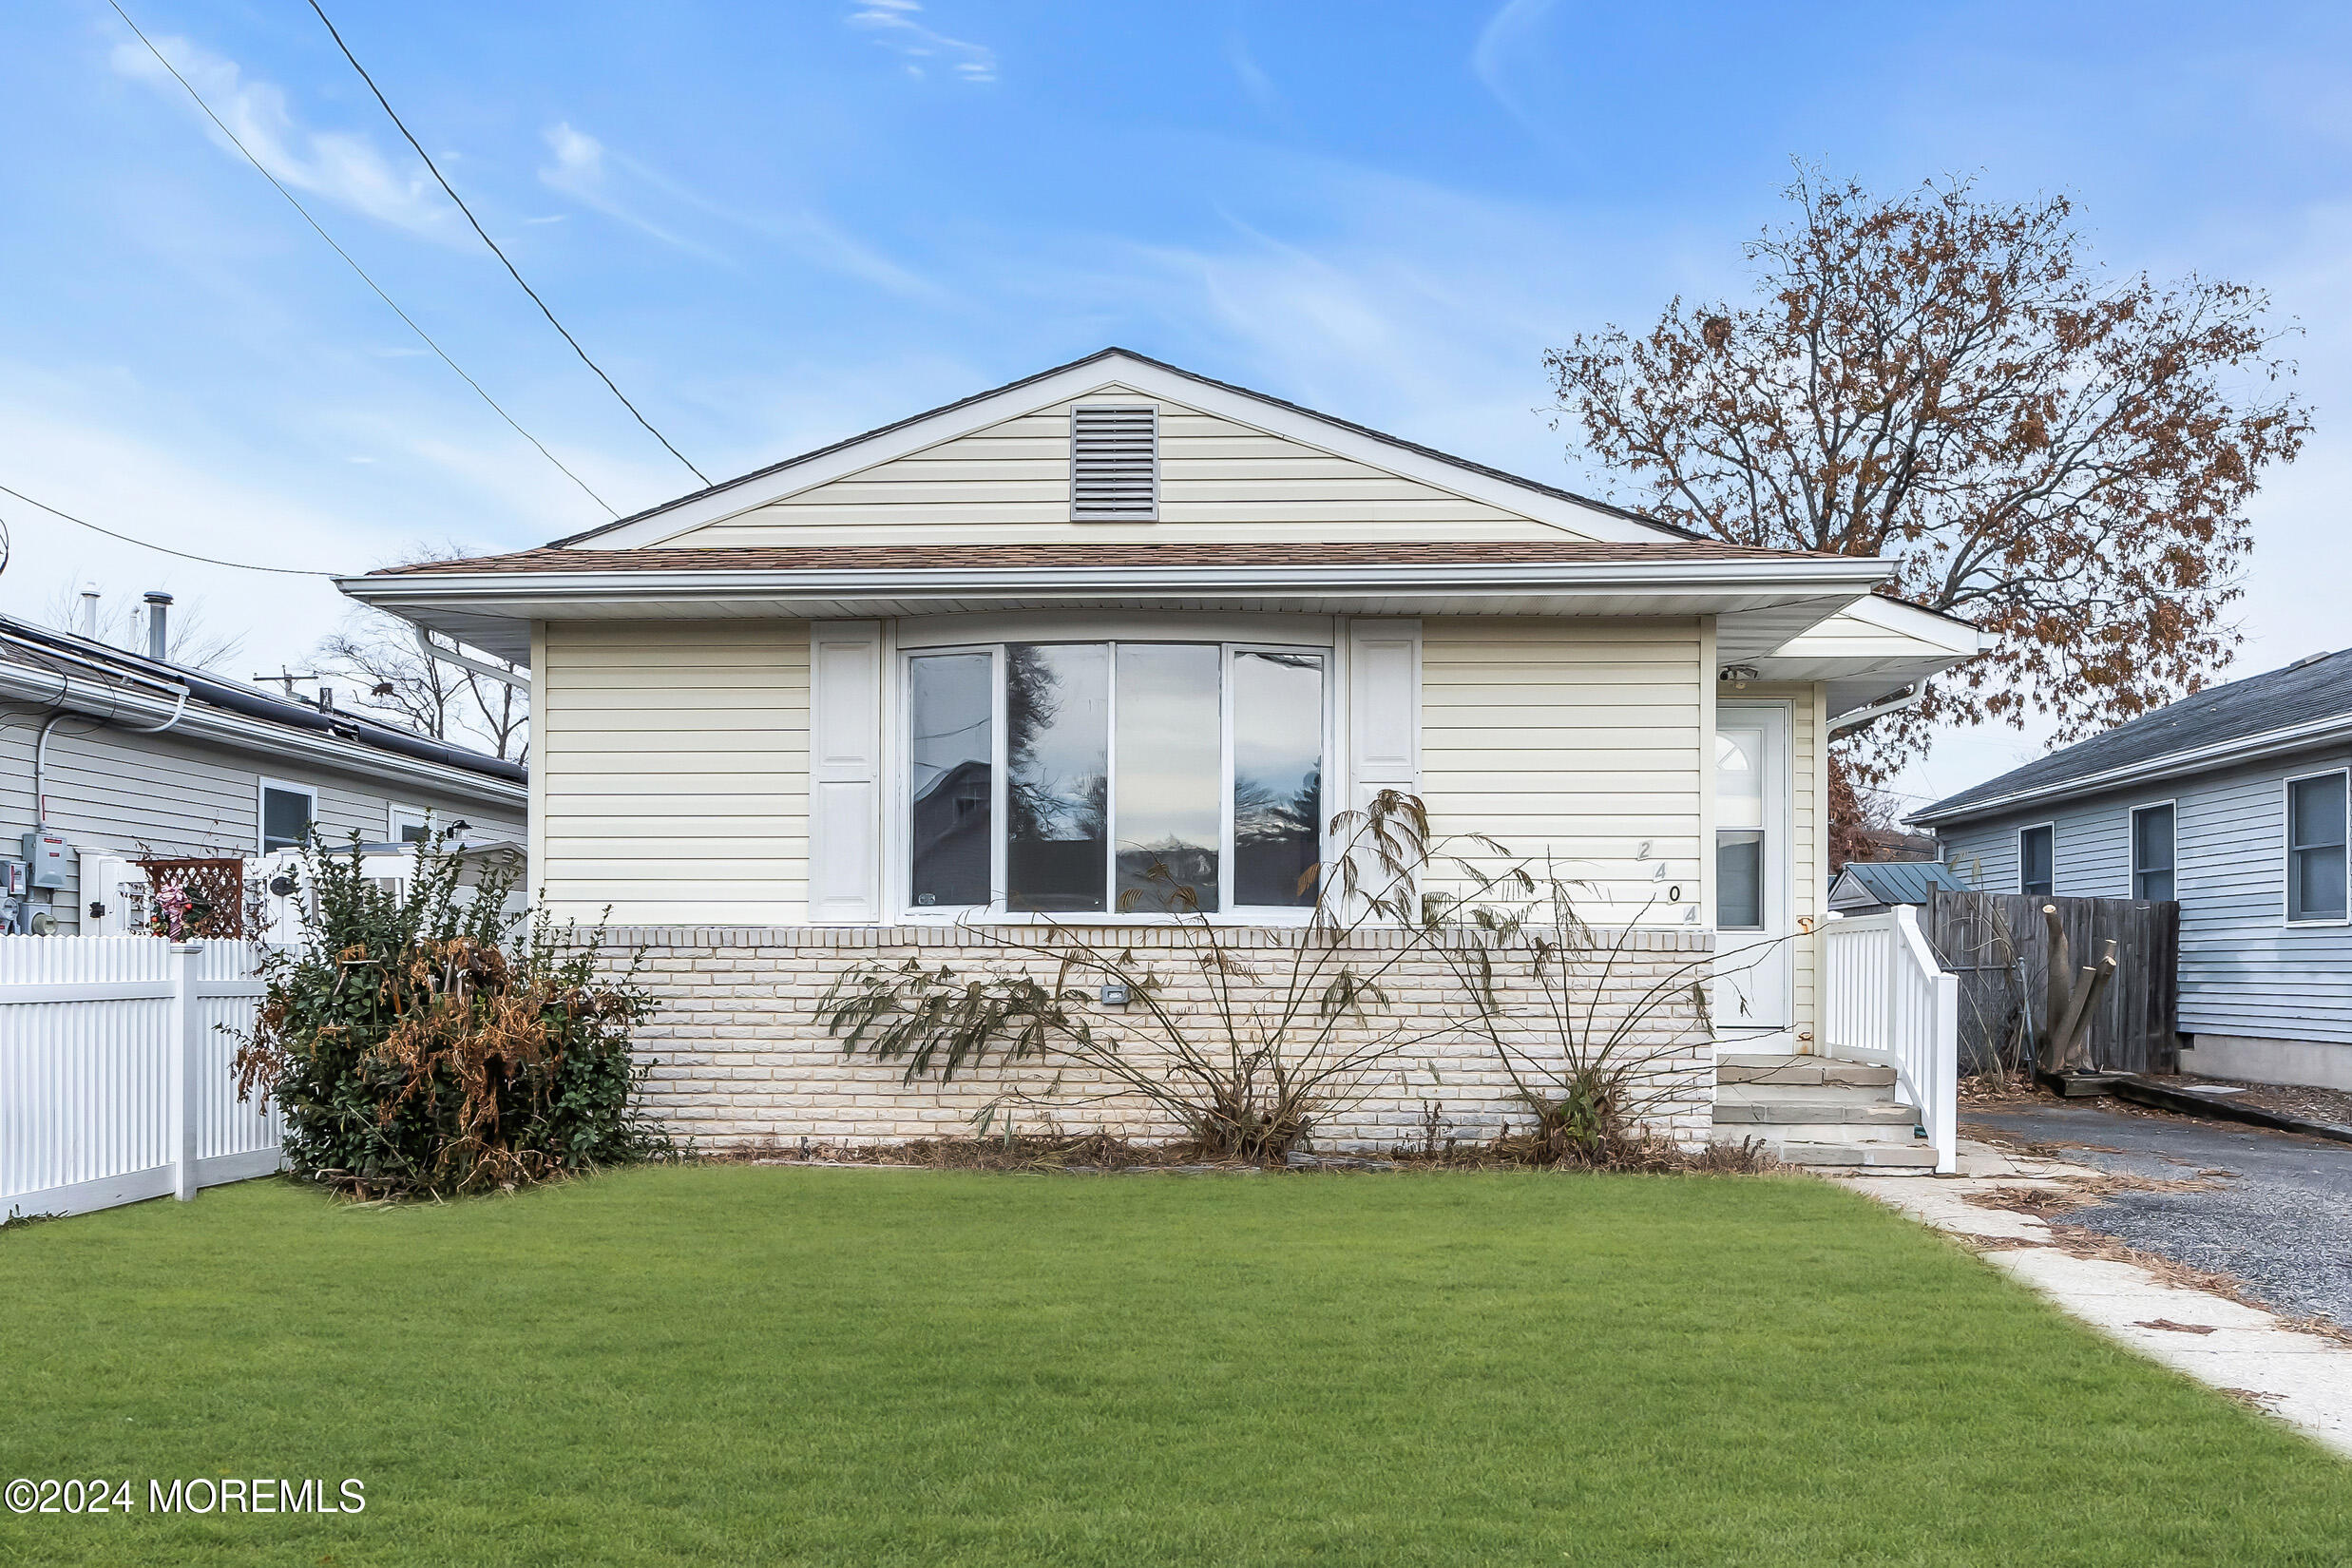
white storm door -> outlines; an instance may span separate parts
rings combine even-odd
[[[1712,1012],[1717,1031],[1785,1030],[1792,1027],[1793,921],[1792,917],[1789,736],[1792,713],[1788,704],[1720,702],[1715,743],[1715,918],[1717,951]]]

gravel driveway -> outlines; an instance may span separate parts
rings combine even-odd
[[[2208,1191],[2125,1193],[2059,1218],[2190,1266],[2233,1274],[2277,1310],[2291,1315],[2320,1315],[2352,1328],[2352,1145],[2188,1118],[2102,1108],[2098,1103],[2036,1102],[2013,1106],[1962,1108],[1963,1131],[1977,1127],[2012,1142],[2049,1145],[2065,1159],[2113,1172],[2176,1180],[2215,1169],[2233,1174]]]

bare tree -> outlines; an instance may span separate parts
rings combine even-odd
[[[243,646],[243,635],[215,634],[205,622],[203,602],[189,598],[175,603],[166,621],[166,660],[184,666],[222,673]],[[143,655],[147,647],[143,602],[121,593],[110,602],[102,597],[97,608],[96,640],[125,651]],[[42,618],[51,627],[77,635],[84,634],[84,605],[77,580],[57,586],[44,606]]]
[[[2194,276],[2165,286],[2094,266],[2064,197],[2004,205],[1979,198],[1969,180],[1934,181],[1891,201],[1805,170],[1788,191],[1794,218],[1745,248],[1757,276],[1750,304],[1671,302],[1646,336],[1613,326],[1546,354],[1559,406],[1598,463],[1640,481],[1656,514],[1713,536],[1747,545],[1897,558],[1903,598],[1973,620],[1998,639],[1994,653],[1934,683],[1922,703],[1847,748],[1860,782],[1883,780],[1940,725],[2051,715],[2070,738],[2197,690],[2228,658],[2240,637],[2226,618],[2250,542],[2246,508],[2266,468],[2293,460],[2312,426],[2307,408],[2279,384],[2292,373],[2264,292]]]
[[[311,655],[320,679],[348,683],[355,705],[374,710],[430,737],[478,747],[505,759],[528,760],[528,698],[513,685],[425,655],[410,624],[377,611],[361,609],[348,617],[343,628],[320,641]],[[460,558],[468,552],[453,545],[412,551],[399,564]],[[453,638],[430,633],[433,645],[456,652],[464,651]]]

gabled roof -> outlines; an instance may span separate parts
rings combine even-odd
[[[2352,649],[2315,656],[2273,671],[2205,690],[1911,813],[1910,821],[1940,824],[1979,816],[2039,800],[2211,768],[2352,736]]]
[[[1434,465],[1486,490],[1501,486],[1519,493],[1521,510],[1530,504],[1553,512],[1566,502],[1593,523],[1613,524],[1617,537],[1694,540],[1705,536],[1621,507],[1460,457],[1247,388],[1208,377],[1126,349],[1110,348],[756,469],[612,522],[551,542],[549,549],[589,545],[628,547],[653,544],[712,520],[1002,419],[1024,402],[1047,402],[1077,386],[1110,379],[1201,406],[1334,449],[1370,445],[1386,455],[1376,460],[1402,472]]]
[[[526,765],[460,747],[339,709],[328,711],[222,680],[188,666],[145,658],[104,643],[0,615],[0,696],[117,720],[133,733],[170,717],[172,732],[271,758],[294,756],[363,774],[391,773],[460,788],[468,782],[498,799],[519,799],[528,775]]]
[[[427,562],[380,569],[373,576],[429,576],[465,573],[987,569],[1044,569],[1388,565],[1507,564],[1567,564],[1664,561],[1776,561],[1807,558],[1807,554],[1697,539],[1635,544],[1563,539],[1541,541],[1498,541],[1335,543],[1022,544],[763,546],[748,545],[602,549],[547,546],[498,556]],[[1826,562],[1853,558],[1819,555]]]
[[[1899,904],[1919,905],[1926,903],[1932,889],[1941,888],[1955,891],[1964,890],[1958,879],[1941,863],[1930,861],[1901,862],[1848,862],[1833,881],[1828,902],[1834,909],[1864,904]]]

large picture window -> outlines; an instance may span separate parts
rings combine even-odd
[[[2347,774],[2340,772],[2287,782],[2287,919],[2294,921],[2341,921],[2346,918]]]
[[[1320,852],[1329,665],[1326,652],[1222,643],[1040,641],[909,653],[906,658],[906,889],[916,909],[1075,915],[1135,915],[1312,908]]]

